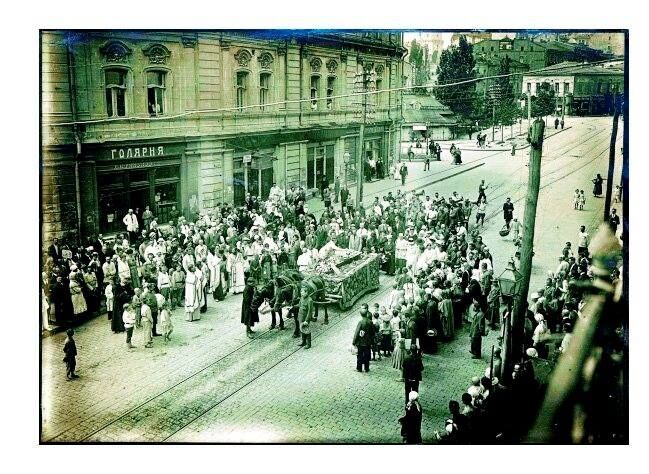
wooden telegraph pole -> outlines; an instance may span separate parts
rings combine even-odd
[[[523,347],[523,337],[524,319],[526,315],[526,306],[529,289],[532,266],[532,258],[537,204],[540,185],[542,148],[543,143],[545,124],[543,119],[539,117],[533,123],[529,130],[528,141],[530,145],[530,154],[528,188],[524,216],[521,251],[521,264],[520,271],[522,275],[521,285],[518,293],[515,297],[515,303],[512,315],[512,358],[515,362],[522,355]]]
[[[615,162],[615,155],[616,139],[618,128],[618,124],[620,111],[619,96],[617,94],[614,100],[614,109],[613,122],[610,143],[609,156],[608,173],[606,187],[604,214],[604,221],[607,221],[610,212],[612,192],[614,172]]]

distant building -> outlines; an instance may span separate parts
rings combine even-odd
[[[484,40],[492,40],[492,32],[459,32],[453,34],[451,38],[451,46],[458,46],[459,42],[461,36],[465,36],[468,43],[470,44],[474,44]]]
[[[451,139],[455,137],[458,120],[452,111],[431,95],[403,94],[403,107],[402,140],[409,140],[411,132],[420,133],[423,140],[425,131],[430,131],[432,140],[440,140]]]
[[[620,32],[576,32],[572,33],[560,32],[551,32],[529,33],[519,33],[518,37],[522,37],[539,42],[549,42],[556,41],[573,44],[578,44],[609,54],[617,56],[623,56],[625,52],[624,37],[624,33]]]
[[[591,65],[574,62],[563,62],[533,73],[523,75],[521,93],[525,94],[529,91],[533,97],[543,83],[548,83],[553,87],[557,101],[557,108],[559,112],[565,99],[566,114],[575,115],[597,115],[612,114],[615,94],[624,93],[624,70],[618,65]]]
[[[274,182],[281,187],[299,186],[314,190],[324,177],[354,180],[357,153],[386,162],[399,152],[401,94],[393,91],[401,86],[404,49],[401,33],[388,32],[256,31],[158,31],[137,32],[119,31],[42,31],[41,36],[41,162],[42,240],[45,249],[55,237],[72,242],[125,231],[122,219],[130,208],[139,213],[148,205],[163,224],[177,211],[189,218],[214,209],[221,203],[241,204],[247,192],[264,200]],[[364,117],[361,98],[352,96],[364,76],[368,76],[367,90],[385,92],[367,97],[367,125],[362,146],[359,142],[359,129]]]
[[[484,55],[481,55],[476,58],[475,70],[478,77],[489,77],[498,75],[500,73],[501,59]],[[512,59],[510,63],[510,73],[516,74],[510,77],[510,83],[513,91],[517,93],[521,90],[522,78],[522,73],[529,71],[529,66],[521,62]],[[495,80],[486,80],[476,82],[476,94],[486,96],[490,87],[495,83]]]
[[[473,53],[476,61],[480,58],[497,58],[498,60],[507,56],[511,59],[527,65],[530,71],[547,67],[565,61],[584,61],[591,62],[606,59],[610,57],[600,51],[578,44],[555,41],[539,42],[524,38],[513,38],[506,37],[499,40],[484,40],[473,45]]]

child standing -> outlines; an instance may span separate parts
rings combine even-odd
[[[574,209],[577,210],[579,209],[579,205],[581,196],[580,193],[579,189],[575,189],[574,196],[573,194]]]
[[[398,370],[400,374],[402,374],[403,362],[405,355],[405,339],[403,336],[403,332],[399,331],[397,334],[397,340],[395,344],[395,348],[392,357],[392,365],[394,369]],[[401,377],[400,381],[404,380]]]
[[[112,282],[109,280],[104,292],[106,299],[106,304],[107,314],[108,320],[111,320],[113,315],[114,302],[114,298]]]
[[[165,342],[170,341],[170,335],[173,331],[173,327],[171,319],[170,305],[169,302],[165,302],[162,306],[160,313],[160,317],[161,329]]]
[[[586,200],[584,190],[580,190],[580,191],[579,210],[583,210],[585,205]]]
[[[76,348],[76,344],[73,338],[74,332],[71,328],[66,331],[67,337],[64,346],[63,351],[65,355],[63,360],[66,364],[66,376],[68,380],[79,378],[79,376],[75,374],[77,349]]]
[[[392,354],[392,330],[390,322],[391,318],[384,306],[381,306],[379,316],[381,323],[380,329],[381,339],[381,344],[380,348],[383,352],[386,357]]]
[[[167,270],[166,266],[162,265],[160,269],[160,272],[158,273],[157,284],[160,294],[167,300],[170,298],[171,280]]]
[[[172,273],[171,278],[172,303],[171,307],[172,311],[176,306],[182,306],[182,292],[184,291],[185,283],[185,274],[180,263],[178,263],[174,272]]]

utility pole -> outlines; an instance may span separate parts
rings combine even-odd
[[[528,107],[527,114],[527,122],[528,134],[531,126],[531,92],[527,90],[527,103]]]
[[[522,275],[521,285],[515,299],[514,309],[512,315],[512,362],[519,360],[523,351],[523,330],[527,306],[526,306],[532,268],[532,259],[536,214],[540,183],[542,150],[545,124],[542,118],[537,118],[529,130],[528,141],[530,145],[530,156],[528,186],[524,217],[524,223],[522,235],[521,256],[521,262],[520,271]]]
[[[616,94],[614,98],[614,111],[609,153],[608,174],[607,178],[606,189],[604,213],[604,222],[608,219],[610,212],[612,192],[615,161],[616,138],[618,129],[618,124],[620,111],[619,96]]]
[[[361,84],[363,96],[362,103],[362,121],[360,125],[359,138],[359,150],[357,160],[357,177],[356,200],[356,205],[358,210],[362,205],[363,193],[364,159],[364,136],[367,112],[367,98],[366,89],[367,73],[363,66],[363,70],[361,78]]]
[[[564,93],[562,97],[562,107],[561,120],[563,123],[565,116],[566,100],[565,91],[564,89]]]

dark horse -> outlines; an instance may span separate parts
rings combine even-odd
[[[313,299],[315,310],[315,315],[314,320],[317,320],[320,306],[324,308],[325,315],[324,324],[329,324],[328,315],[327,304],[331,302],[326,298],[325,283],[323,278],[317,274],[313,276],[309,276],[304,279],[302,284],[308,287],[308,293]]]

